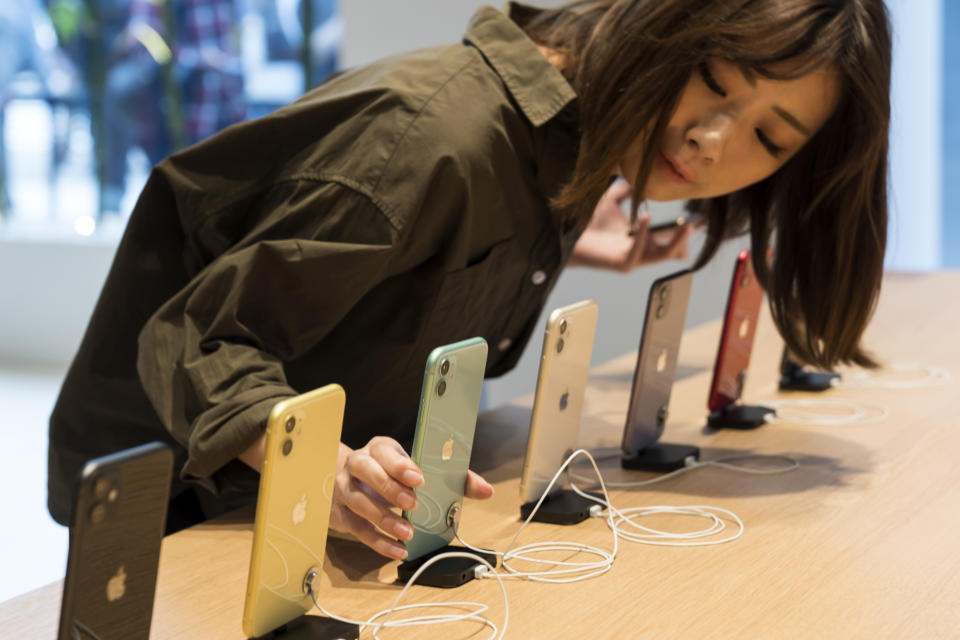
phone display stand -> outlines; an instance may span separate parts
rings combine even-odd
[[[632,455],[626,454],[621,457],[621,467],[630,470],[638,470],[662,473],[673,471],[685,467],[687,459],[691,457],[695,460],[699,459],[700,450],[698,446],[680,444],[662,443],[655,443]]]
[[[473,579],[475,568],[483,564],[471,558],[459,557],[452,557],[443,559],[429,566],[418,578],[416,584],[426,586],[442,588],[452,588],[457,587]],[[413,560],[404,562],[397,567],[398,581],[406,583],[413,575],[426,561],[439,554],[450,552],[470,552],[483,558],[496,569],[498,560],[496,554],[492,552],[480,553],[463,547],[448,545]]]
[[[265,635],[261,636],[255,640],[358,640],[360,635],[359,625],[351,624],[325,617],[305,614]]]
[[[836,386],[840,379],[840,374],[811,371],[805,370],[801,365],[795,362],[788,362],[784,364],[778,388],[783,391],[794,391],[821,392]]]
[[[544,500],[532,519],[532,521],[561,525],[573,525],[590,518],[590,509],[594,506],[604,507],[598,503],[582,496],[569,489],[562,489],[551,492]],[[537,499],[520,505],[521,519],[525,521],[537,504]],[[602,500],[602,494],[588,493]]]
[[[725,428],[730,429],[748,430],[757,428],[766,424],[769,416],[775,416],[775,411],[772,407],[744,405],[734,403],[716,411],[711,412],[708,416],[708,426],[715,429]]]

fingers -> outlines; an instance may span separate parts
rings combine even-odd
[[[670,259],[686,259],[688,255],[688,244],[689,237],[693,230],[688,227],[682,227],[673,231],[669,237],[669,241],[665,243],[657,242],[653,237],[649,238],[646,248],[644,252],[645,262],[655,262]]]
[[[494,490],[492,486],[478,474],[472,471],[468,471],[465,490],[465,496],[474,499],[489,499],[493,494]]]
[[[405,546],[380,532],[368,521],[347,509],[335,507],[331,518],[336,521],[331,523],[335,529],[351,533],[363,543],[378,553],[392,559],[403,559],[406,554]]]
[[[423,485],[423,476],[421,471],[398,442],[390,438],[384,437],[375,437],[370,442],[367,448],[371,457],[395,480],[411,488]]]
[[[608,188],[603,197],[608,197],[614,200],[618,205],[633,195],[633,190],[631,185],[627,181],[618,179]]]
[[[400,482],[391,476],[384,464],[385,462],[393,472],[409,480],[418,479],[417,486],[424,481],[416,466],[407,457],[405,462],[396,460],[401,455],[380,450],[376,451],[372,448],[366,447],[353,453],[347,460],[346,470],[350,477],[364,483],[391,505],[408,510],[415,508],[416,500],[410,485]],[[407,473],[414,473],[408,477]]]
[[[373,524],[381,530],[401,540],[409,540],[413,535],[413,529],[411,524],[392,511],[389,503],[375,493],[363,483],[355,478],[350,478],[347,482],[347,486],[343,494],[342,502],[350,511]]]

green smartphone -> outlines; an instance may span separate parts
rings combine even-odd
[[[414,490],[418,503],[415,510],[402,513],[414,528],[414,537],[406,543],[408,560],[413,560],[447,545],[452,541],[461,510],[476,424],[488,349],[485,339],[477,337],[433,349],[427,360],[411,457],[424,473],[424,484]]]

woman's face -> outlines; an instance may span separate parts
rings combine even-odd
[[[713,60],[705,63],[689,80],[664,133],[644,194],[646,198],[656,201],[705,198],[728,194],[760,181],[772,174],[791,158],[828,119],[837,103],[840,87],[838,75],[832,67],[824,67],[799,78],[783,81],[766,79],[728,62]],[[631,148],[622,166],[625,176],[635,176],[642,156],[643,140],[638,140]]]

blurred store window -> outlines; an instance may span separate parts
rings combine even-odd
[[[342,28],[336,0],[0,0],[0,237],[48,237],[119,236],[152,165],[171,153],[237,122],[269,113],[323,80],[337,68]]]
[[[947,0],[944,4],[944,59],[943,63],[944,75],[943,93],[944,97],[944,137],[942,146],[944,159],[943,202],[943,266],[951,268],[960,268],[960,3],[955,0]]]

